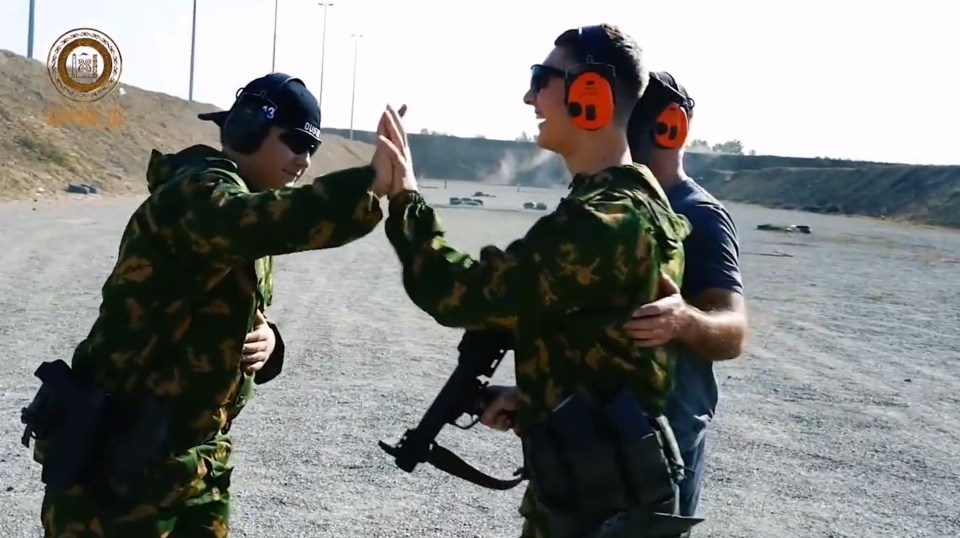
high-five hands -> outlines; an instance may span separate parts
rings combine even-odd
[[[373,156],[371,161],[371,165],[375,169],[376,177],[372,187],[374,194],[379,198],[388,194],[391,190],[393,184],[394,172],[394,162],[390,148],[383,142],[383,138],[388,135],[387,125],[389,121],[389,115],[386,110],[381,116],[377,129],[377,139]],[[401,110],[405,114],[405,107]]]
[[[402,105],[398,111],[388,104],[384,115],[386,120],[385,124],[386,132],[378,136],[378,143],[383,144],[393,163],[393,180],[389,193],[391,197],[403,191],[417,191],[418,187],[415,176],[412,156],[407,135],[402,120],[407,110],[407,105]]]
[[[407,110],[407,105],[402,105],[398,111],[389,105],[382,115],[378,126],[376,147],[371,164],[376,169],[376,179],[373,186],[373,190],[376,196],[381,197],[385,195],[393,196],[403,191],[419,191],[413,168],[413,162],[408,139],[402,120]]]

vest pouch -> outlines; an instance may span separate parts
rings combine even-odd
[[[104,415],[108,405],[108,396],[106,392],[83,382],[64,360],[45,362],[38,367],[34,375],[41,380],[41,385],[34,399],[21,412],[21,421],[25,426],[22,444],[29,449],[30,440],[35,439],[39,442],[34,451],[34,460],[42,464],[41,479],[50,492],[60,492],[84,480],[90,466],[95,446],[105,427]]]
[[[529,478],[537,497],[537,503],[546,514],[550,538],[580,538],[626,506],[625,492],[618,475],[617,453],[609,433],[601,429],[600,418],[602,411],[595,409],[579,395],[575,395],[560,404],[549,417],[526,428],[524,435],[524,456]]]
[[[577,538],[686,538],[690,536],[691,528],[704,521],[704,518],[686,517],[663,512],[651,512],[647,510],[634,510],[620,513],[610,518],[597,528]]]
[[[641,523],[655,517],[671,517],[676,511],[677,480],[672,457],[666,454],[668,443],[662,430],[670,426],[646,414],[634,396],[626,389],[601,402],[579,391],[560,403],[547,418],[528,427],[524,434],[524,450],[530,478],[538,502],[546,514],[551,538],[581,538],[605,535],[610,532],[621,532],[625,515],[633,536],[644,536]]]
[[[605,407],[606,417],[619,440],[617,444],[618,458],[622,465],[622,475],[634,493],[638,503],[644,507],[671,501],[676,497],[676,487],[682,475],[677,477],[676,466],[671,460],[665,439],[665,435],[669,434],[669,426],[665,421],[659,422],[646,414],[632,394],[626,390],[620,390]]]
[[[575,494],[569,466],[562,453],[560,446],[546,422],[541,421],[530,426],[524,431],[523,442],[527,471],[536,488],[538,503],[553,510],[570,511],[576,507]]]
[[[625,484],[618,478],[622,472],[619,465],[615,440],[602,419],[598,420],[597,409],[579,393],[575,393],[556,408],[549,420],[551,429],[555,434],[564,458],[568,463],[575,490],[575,499],[578,513],[601,517],[609,514],[611,509],[625,507],[627,503]]]

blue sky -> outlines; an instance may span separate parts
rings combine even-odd
[[[533,111],[522,103],[531,64],[541,61],[562,29],[605,21],[623,26],[644,45],[651,68],[671,71],[690,91],[698,105],[692,136],[716,142],[737,138],[759,153],[804,156],[823,156],[929,164],[960,164],[960,75],[954,64],[960,43],[954,28],[960,9],[945,0],[882,1],[814,0],[803,2],[673,0],[668,2],[491,0],[473,3],[432,0],[334,0],[328,11],[322,121],[327,128],[350,126],[354,35],[359,33],[355,118],[356,129],[372,129],[385,103],[408,103],[410,131],[426,128],[466,136],[509,138],[537,129]],[[187,98],[193,0],[138,1],[108,0],[37,0],[34,58],[43,62],[56,37],[76,27],[94,27],[115,39],[123,56],[122,83]],[[238,87],[271,69],[274,0],[199,0],[194,99],[228,108]],[[322,9],[316,0],[279,0],[277,69],[303,78],[316,94],[320,90]],[[0,48],[26,55],[28,0],[3,0],[0,10]]]

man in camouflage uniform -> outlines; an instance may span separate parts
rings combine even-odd
[[[370,164],[324,175],[305,185],[294,186],[319,145],[320,110],[316,99],[299,80],[275,73],[250,82],[229,111],[199,115],[221,127],[222,150],[199,144],[174,154],[151,153],[146,174],[150,195],[134,212],[123,233],[116,265],[104,284],[99,315],[87,337],[77,346],[71,363],[75,374],[112,394],[130,421],[152,396],[165,404],[168,423],[160,459],[129,475],[116,476],[106,472],[59,492],[47,491],[42,504],[42,522],[47,538],[86,537],[224,537],[228,531],[231,439],[226,432],[251,395],[252,386],[272,380],[282,369],[284,346],[275,325],[266,320],[265,309],[272,303],[272,256],[342,246],[366,235],[382,220],[379,200],[391,183],[392,165],[381,144]],[[34,457],[42,463],[45,443],[38,439]],[[108,472],[116,461],[100,462]]]
[[[513,427],[527,446],[527,433],[545,422],[572,394],[612,386],[624,387],[646,414],[662,423],[663,404],[672,387],[675,356],[670,347],[636,348],[623,327],[635,308],[656,298],[662,273],[680,283],[684,263],[682,240],[691,231],[686,220],[672,212],[661,188],[646,166],[633,164],[626,135],[627,121],[648,80],[637,44],[614,26],[604,25],[563,32],[543,64],[533,67],[531,86],[524,99],[541,119],[537,144],[562,156],[573,178],[569,194],[552,213],[539,219],[523,238],[515,240],[504,250],[488,245],[477,260],[449,245],[437,215],[418,192],[405,135],[395,114],[389,130],[397,170],[384,229],[403,266],[403,286],[414,303],[442,325],[475,330],[508,331],[514,334],[517,387],[497,387],[498,395],[481,418],[486,425],[505,430]],[[613,516],[620,507],[608,506],[604,514],[580,527],[565,527],[544,503],[541,488],[533,477],[521,508],[524,537],[558,538],[572,536],[678,536],[697,521],[688,521],[655,535],[656,516],[626,528]],[[571,77],[591,61],[612,66],[616,75],[611,84],[616,101],[611,123],[596,129],[575,126],[565,95],[573,96]],[[676,478],[667,485],[667,498],[657,497],[674,522]],[[609,487],[600,483],[600,494],[610,493],[619,478],[615,472]],[[515,423],[503,413],[515,410]]]

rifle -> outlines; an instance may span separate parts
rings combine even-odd
[[[476,469],[452,452],[436,443],[436,437],[445,425],[450,424],[464,430],[472,428],[478,421],[484,410],[496,395],[488,387],[488,381],[481,381],[481,377],[491,378],[508,350],[514,349],[512,338],[508,333],[466,331],[458,346],[459,357],[457,366],[414,429],[408,429],[394,447],[380,440],[379,445],[386,453],[394,457],[396,466],[410,474],[419,463],[428,463],[440,470],[483,487],[498,490],[509,490],[526,479],[522,468],[514,473],[516,478],[505,480],[494,478]],[[463,426],[456,422],[462,414],[469,414],[474,418],[470,424]]]

